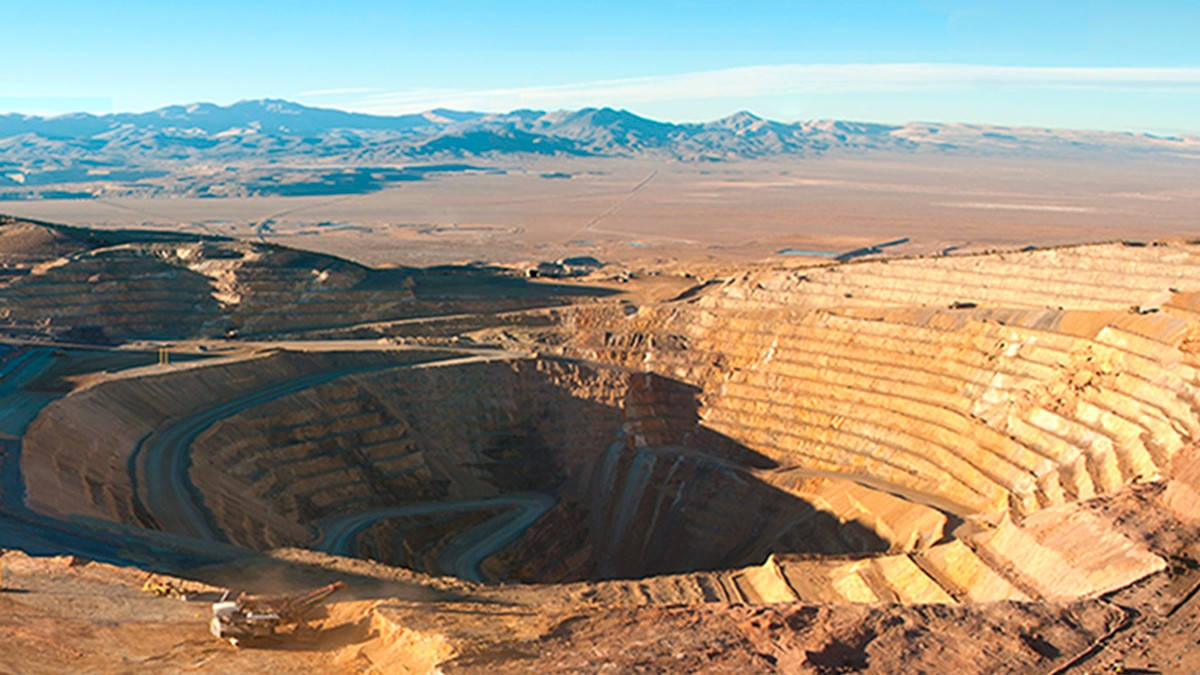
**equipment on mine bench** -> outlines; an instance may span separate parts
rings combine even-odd
[[[159,597],[186,597],[184,591],[174,583],[168,580],[162,580],[152,575],[148,575],[143,584],[142,589],[143,591]]]
[[[273,637],[279,627],[294,624],[301,624],[320,607],[325,599],[345,586],[342,582],[336,582],[310,592],[294,596],[240,596],[235,600],[228,600],[228,591],[221,601],[212,604],[213,617],[210,622],[210,632],[216,637],[229,640],[235,647],[242,641]]]

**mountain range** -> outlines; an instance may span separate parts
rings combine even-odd
[[[437,109],[418,114],[382,116],[311,107],[283,100],[262,99],[222,106],[206,103],[170,106],[149,112],[96,115],[79,113],[48,117],[14,114],[0,115],[0,156],[11,161],[43,148],[74,154],[143,156],[164,159],[286,154],[361,157],[451,155],[458,157],[514,153],[617,156],[655,155],[686,160],[713,160],[885,150],[907,152],[1051,154],[1089,152],[1159,153],[1196,152],[1200,138],[1116,132],[1017,128],[970,124],[912,123],[894,125],[828,120],[782,123],[761,118],[744,111],[707,123],[670,123],[645,118],[623,110],[607,108],[549,112],[525,110],[496,114]]]
[[[256,167],[319,166],[394,167],[401,163],[496,159],[519,162],[520,157],[629,157],[691,162],[889,153],[962,156],[1200,159],[1200,137],[965,124],[929,123],[884,124],[833,120],[817,120],[786,123],[764,119],[745,111],[706,123],[669,123],[610,108],[551,111],[519,110],[499,114],[436,109],[418,114],[383,116],[304,106],[287,100],[262,99],[222,106],[206,103],[170,106],[144,113],[76,114],[47,117],[13,114],[0,115],[0,200],[86,195],[82,192],[38,192],[37,187],[101,182],[123,185],[122,190],[171,191],[202,195],[194,180],[171,189],[155,178],[180,175],[196,167],[238,167],[252,181]],[[258,194],[281,181],[274,173],[266,188],[243,189],[242,194]],[[308,177],[300,181],[328,186],[328,176]],[[407,173],[396,180],[421,178]]]

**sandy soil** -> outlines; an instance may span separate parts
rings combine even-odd
[[[208,581],[241,582],[260,592],[290,592],[341,577],[351,587],[312,622],[313,633],[238,650],[207,635],[208,604],[220,589],[202,582],[161,577],[196,595],[194,601],[156,597],[140,590],[146,573],[68,558],[31,558],[15,552],[3,553],[4,591],[0,592],[0,634],[6,639],[3,673],[115,672],[431,672],[575,672],[601,670],[620,672],[980,672],[979,665],[989,663],[989,672],[1161,672],[1195,672],[1197,572],[1182,571],[1153,577],[1111,599],[1060,604],[994,603],[979,605],[857,605],[827,606],[790,603],[754,606],[713,603],[700,605],[646,606],[580,604],[568,595],[523,587],[476,589],[455,580],[438,580],[372,564],[295,551],[270,559],[196,571]]]
[[[273,651],[239,650],[212,638],[207,629],[210,597],[206,601],[188,602],[173,598],[155,597],[140,590],[146,574],[130,568],[117,568],[70,558],[31,558],[11,551],[0,557],[5,585],[0,594],[0,632],[5,644],[0,673],[126,672],[253,672],[303,673],[330,667],[330,654],[316,646]],[[203,584],[188,583],[189,588],[207,590]],[[331,636],[339,632],[331,623]]]
[[[1135,161],[1112,165],[1048,160],[998,160],[907,157],[692,164],[620,160],[566,160],[501,167],[506,173],[439,177],[371,194],[328,197],[221,199],[138,199],[13,202],[4,211],[31,218],[102,227],[148,227],[256,238],[332,253],[375,265],[424,264],[474,260],[515,263],[587,254],[632,265],[681,259],[699,263],[780,259],[776,251],[787,248],[841,251],[903,237],[912,239],[894,253],[929,253],[953,246],[968,249],[1050,244],[1125,237],[1145,238],[1192,233],[1200,196],[1191,162]],[[543,179],[546,171],[571,173],[571,179]],[[270,232],[255,228],[271,219]]]

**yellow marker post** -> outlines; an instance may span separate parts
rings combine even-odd
[[[164,347],[160,347],[158,354],[158,365],[169,365],[169,353],[168,348]]]

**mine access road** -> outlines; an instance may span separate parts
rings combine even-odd
[[[446,349],[449,358],[405,364],[384,364],[324,371],[269,386],[194,412],[154,432],[141,440],[129,457],[128,470],[134,489],[134,510],[147,515],[161,531],[224,543],[227,539],[217,526],[200,493],[190,478],[192,442],[204,431],[221,420],[282,397],[344,377],[371,371],[433,367],[471,362],[527,358],[528,354],[491,349]],[[544,512],[548,505],[531,518],[535,504],[542,504],[526,496],[515,496],[504,502],[520,507],[519,516],[509,522],[510,515],[506,513],[499,536],[489,536],[488,541],[501,542],[500,547],[509,543],[508,533],[514,530],[518,534]],[[372,522],[389,516],[367,512],[363,526],[357,526],[357,513],[341,528],[348,528],[347,541]],[[442,509],[437,503],[414,507],[412,512],[397,515],[413,515],[422,511],[457,510],[482,507],[459,506]],[[338,544],[338,529],[333,529],[332,550],[344,551],[350,543]],[[463,558],[468,559],[478,551],[478,547],[467,547]],[[491,507],[503,504],[498,502],[486,504]]]

